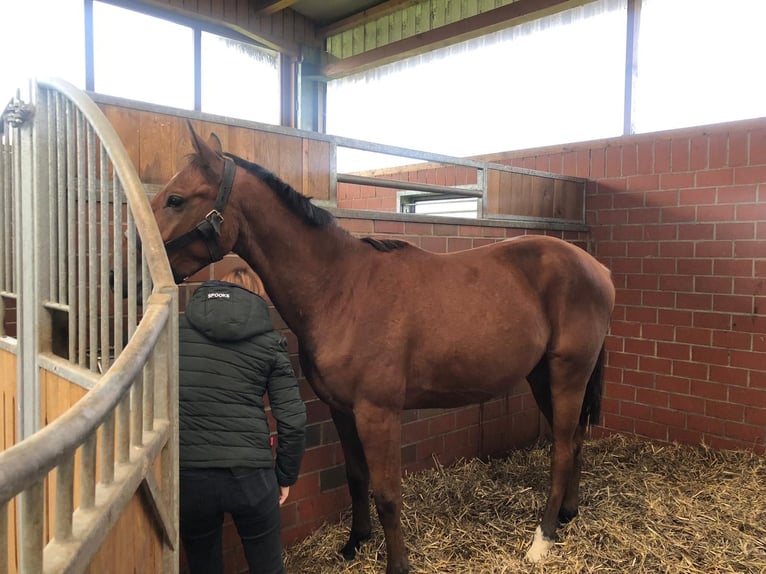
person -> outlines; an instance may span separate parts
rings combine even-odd
[[[260,278],[248,267],[236,267],[219,281],[205,282],[193,293],[179,324],[180,532],[191,574],[223,574],[222,528],[224,513],[230,513],[237,528],[251,573],[272,574],[285,572],[281,554],[280,510],[297,478],[305,447],[306,411],[288,355],[285,338],[274,331]],[[268,395],[269,406],[276,422],[277,438],[274,458],[263,395]]]

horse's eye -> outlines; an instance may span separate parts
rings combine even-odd
[[[177,208],[181,207],[185,201],[182,197],[175,195],[170,195],[167,199],[166,203],[166,207]]]

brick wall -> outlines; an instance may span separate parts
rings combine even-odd
[[[604,405],[604,428],[654,439],[695,444],[703,441],[716,448],[752,448],[759,452],[766,451],[766,137],[766,118],[754,120],[496,155],[488,159],[511,165],[588,178],[587,217],[592,233],[591,252],[612,269],[617,289],[617,303],[608,343],[608,366]]]

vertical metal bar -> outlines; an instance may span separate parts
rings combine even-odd
[[[482,195],[479,204],[479,213],[476,215],[480,218],[484,216],[487,212],[488,204],[488,179],[486,170],[483,168],[477,168],[476,171],[477,187],[481,189]]]
[[[40,480],[21,493],[20,498],[20,526],[22,537],[20,548],[19,574],[35,574],[43,572],[43,523],[44,513],[43,509],[44,503],[44,481]]]
[[[115,288],[113,293],[114,307],[114,324],[113,328],[114,338],[114,358],[118,357],[122,350],[123,338],[123,277],[122,224],[122,188],[115,172],[112,179],[113,189],[113,213],[112,220],[113,224],[114,282]]]
[[[57,230],[58,238],[56,242],[58,269],[56,275],[58,279],[58,295],[57,302],[64,304],[68,303],[66,255],[67,251],[63,248],[67,243],[67,148],[68,144],[65,103],[61,94],[56,93],[56,101],[58,122],[57,123],[57,138],[58,142],[56,159],[58,220]]]
[[[66,211],[67,231],[67,263],[66,268],[67,286],[66,290],[69,309],[68,321],[69,361],[73,363],[77,362],[76,349],[78,320],[76,290],[77,281],[76,270],[76,252],[75,235],[76,227],[74,223],[76,216],[76,150],[75,111],[74,104],[68,101],[66,103],[67,115],[67,155],[67,207]]]
[[[101,443],[100,447],[101,455],[101,478],[100,482],[105,485],[112,484],[114,480],[115,440],[115,413],[113,411],[104,422],[101,428]]]
[[[90,509],[95,505],[96,461],[97,434],[95,430],[88,436],[81,448],[80,475],[80,494],[79,509]]]
[[[48,195],[50,204],[48,215],[48,227],[47,231],[49,251],[48,263],[48,300],[57,301],[58,295],[58,288],[56,265],[58,246],[55,239],[57,233],[58,203],[58,192],[57,187],[58,179],[56,171],[56,162],[52,159],[58,155],[58,149],[56,103],[53,92],[47,91],[48,139],[48,146],[50,161],[48,161],[48,181],[51,188]]]
[[[126,232],[127,244],[127,317],[128,324],[127,329],[128,340],[133,336],[137,323],[137,288],[138,278],[137,267],[139,263],[136,241],[136,228],[132,213],[129,207],[126,209],[127,221],[127,228]]]
[[[130,434],[130,395],[128,392],[120,402],[117,407],[116,415],[117,417],[117,462],[123,464],[129,462]]]
[[[640,22],[641,0],[627,0],[627,24],[626,47],[624,102],[624,120],[623,135],[629,135],[633,134],[635,130],[634,119],[634,112],[635,106],[633,97],[634,93],[635,83],[638,76],[638,41]]]
[[[10,250],[10,236],[12,213],[11,205],[12,199],[10,160],[11,149],[10,145],[10,126],[2,119],[2,125],[3,129],[0,135],[0,192],[0,206],[2,206],[2,213],[0,213],[0,238],[3,242],[0,246],[0,291],[10,291],[9,281],[11,274],[10,267],[11,263]]]
[[[143,419],[143,429],[151,432],[154,428],[154,420],[155,380],[158,366],[157,361],[158,354],[156,347],[152,351],[144,368],[143,375],[144,386],[143,407],[144,414]]]
[[[143,409],[144,401],[144,385],[142,372],[137,377],[131,389],[131,428],[130,437],[132,446],[140,447],[143,443],[144,413]]]
[[[77,196],[77,269],[78,329],[77,333],[78,349],[77,361],[80,366],[85,367],[87,356],[87,300],[86,296],[87,278],[87,256],[86,252],[87,244],[86,215],[87,193],[87,177],[85,119],[78,108],[77,115]]]
[[[106,150],[101,144],[100,151],[100,209],[101,213],[100,220],[101,227],[100,246],[101,261],[100,298],[101,344],[101,373],[106,372],[111,364],[110,353],[110,343],[109,323],[110,319],[109,308],[109,296],[110,292],[107,286],[109,282],[109,263],[110,245],[109,238],[110,220],[109,172],[110,166]],[[115,285],[115,292],[120,291],[120,286]]]
[[[88,198],[87,202],[88,210],[88,252],[87,256],[88,274],[88,282],[87,291],[88,295],[89,357],[89,367],[92,372],[98,372],[99,341],[98,316],[99,265],[100,261],[98,255],[98,224],[96,179],[97,175],[96,168],[97,162],[96,153],[97,149],[94,129],[88,124],[87,130]],[[101,287],[106,288],[106,284]]]
[[[56,469],[55,504],[54,533],[54,538],[58,541],[66,541],[70,539],[72,535],[73,494],[74,478],[74,454],[65,459]]]

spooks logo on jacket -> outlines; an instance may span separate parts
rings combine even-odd
[[[228,299],[230,298],[230,294],[225,292],[209,292],[207,296],[208,299],[215,299],[224,298]]]

